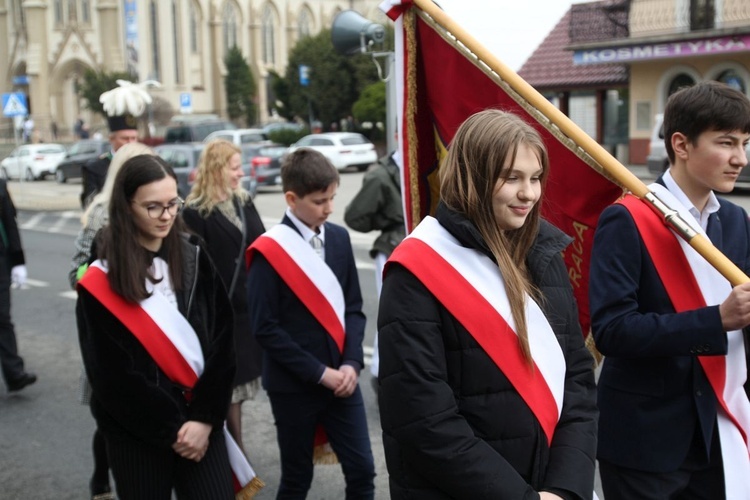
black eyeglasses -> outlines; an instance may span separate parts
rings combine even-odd
[[[141,206],[146,209],[148,216],[153,219],[158,219],[162,217],[165,212],[174,217],[179,213],[180,213],[184,205],[184,200],[178,198],[166,205],[152,204]]]

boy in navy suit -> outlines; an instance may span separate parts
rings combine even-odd
[[[313,452],[317,434],[322,429],[341,463],[346,482],[346,498],[369,499],[374,497],[374,462],[371,450],[363,400],[358,384],[359,373],[364,364],[362,344],[365,326],[360,286],[348,232],[342,227],[325,221],[333,210],[333,201],[339,182],[338,172],[323,155],[313,150],[303,148],[288,155],[281,168],[282,185],[288,208],[281,222],[255,241],[247,251],[249,273],[248,294],[251,329],[264,350],[263,385],[268,393],[276,425],[281,458],[282,476],[277,498],[305,498],[313,476]]]
[[[606,356],[598,386],[600,414],[598,456],[605,499],[750,498],[750,455],[748,441],[750,426],[750,402],[744,388],[747,380],[748,348],[742,329],[750,323],[750,283],[734,287],[682,240],[668,229],[650,209],[632,196],[606,209],[599,219],[592,254],[590,277],[590,302],[593,334],[600,351]],[[667,102],[664,119],[665,142],[671,167],[649,188],[695,230],[705,236],[746,274],[750,269],[750,224],[745,210],[716,196],[713,191],[730,192],[747,160],[745,148],[750,138],[750,102],[744,94],[718,82],[708,81],[675,92]]]

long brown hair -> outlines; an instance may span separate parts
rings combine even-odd
[[[97,256],[107,262],[109,284],[113,290],[127,300],[133,302],[138,302],[150,297],[145,284],[147,279],[153,282],[157,281],[149,272],[152,262],[152,254],[138,242],[138,230],[133,219],[131,202],[138,188],[169,176],[177,180],[172,168],[161,157],[149,155],[137,155],[124,162],[116,177],[109,205],[109,224],[102,229],[97,240]],[[162,253],[168,263],[171,282],[176,291],[182,290],[183,284],[182,274],[183,264],[181,238],[180,234],[184,232],[181,216],[177,214],[174,224],[162,244]]]
[[[549,165],[547,151],[539,134],[528,124],[516,115],[498,110],[485,110],[471,116],[461,124],[452,141],[441,169],[441,199],[449,208],[462,214],[474,223],[495,258],[504,281],[521,349],[527,360],[531,361],[525,310],[526,293],[537,298],[538,292],[528,277],[526,262],[526,257],[537,235],[539,228],[541,197],[533,207],[522,227],[514,230],[503,231],[498,225],[494,214],[492,200],[498,180],[506,180],[512,171],[503,167],[515,158],[519,145],[526,145],[534,151],[543,170],[540,178],[543,196]]]

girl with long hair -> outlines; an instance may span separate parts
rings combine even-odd
[[[188,227],[202,239],[229,293],[234,313],[234,337],[237,366],[227,424],[230,432],[242,449],[241,405],[244,401],[254,399],[259,387],[262,359],[261,349],[249,327],[247,296],[247,273],[244,254],[248,246],[266,230],[248,192],[242,188],[241,181],[243,176],[241,152],[237,146],[227,140],[212,140],[206,146],[199,160],[197,178],[187,199],[183,217]]]
[[[92,261],[78,285],[79,296],[76,311],[83,362],[93,389],[90,408],[106,441],[108,456],[119,499],[170,499],[173,488],[179,499],[230,499],[234,497],[228,450],[223,427],[229,402],[234,366],[232,347],[232,313],[228,298],[207,254],[184,233],[180,213],[183,203],[177,193],[177,180],[170,166],[157,156],[138,155],[125,162],[115,178],[109,205],[109,223],[98,234],[92,253]]]
[[[74,290],[79,278],[85,270],[91,254],[91,247],[98,231],[108,223],[109,202],[111,197],[115,178],[121,167],[128,159],[141,154],[155,154],[151,148],[141,143],[133,142],[120,147],[113,157],[108,169],[106,178],[101,192],[96,195],[81,217],[82,227],[75,241],[75,251],[68,275],[71,286]],[[97,500],[110,500],[115,498],[111,491],[109,476],[109,467],[106,452],[106,444],[103,437],[99,431],[95,430],[92,440],[92,452],[94,464],[94,469],[89,486],[92,499]],[[89,405],[91,396],[91,387],[86,376],[85,369],[82,368],[79,383],[79,399],[82,404]]]
[[[441,199],[434,217],[427,217],[393,253],[386,267],[378,320],[381,353],[379,404],[392,498],[590,499],[593,493],[596,415],[593,361],[585,346],[577,318],[577,307],[560,252],[573,240],[542,219],[539,212],[549,168],[548,155],[539,134],[519,117],[499,110],[485,110],[469,117],[457,130],[441,169]]]

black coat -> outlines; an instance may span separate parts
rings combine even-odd
[[[566,498],[592,498],[595,465],[596,423],[595,389],[592,359],[584,344],[571,287],[560,253],[572,240],[545,221],[527,260],[532,280],[544,295],[541,306],[563,350],[567,367],[562,413],[550,447],[539,423],[509,381],[471,335],[410,272],[400,265],[392,265],[386,274],[381,295],[378,323],[380,358],[380,413],[392,498],[429,499],[463,498],[482,499],[535,499],[539,490],[548,490]],[[440,205],[437,220],[464,245],[492,256],[477,229],[468,220]]]
[[[232,345],[232,310],[222,283],[216,274],[207,253],[184,239],[184,276],[185,290],[177,294],[178,310],[186,317],[197,333],[205,361],[205,368],[192,391],[192,398],[189,405],[180,387],[170,381],[134,335],[92,295],[82,287],[77,288],[79,295],[76,310],[80,346],[85,368],[93,390],[91,409],[100,430],[106,435],[117,435],[158,447],[170,447],[176,440],[178,430],[188,420],[212,424],[214,431],[220,430],[224,423],[230,402],[235,363]]]
[[[237,365],[234,384],[238,385],[251,381],[261,375],[262,361],[262,350],[250,329],[247,302],[247,272],[244,258],[245,248],[266,230],[252,201],[249,198],[243,207],[246,224],[246,236],[243,244],[241,231],[215,208],[203,218],[195,208],[186,208],[183,213],[183,218],[189,228],[205,242],[204,248],[208,251],[225,286],[229,291],[239,258],[240,269],[231,299],[234,316],[234,337]]]
[[[0,254],[7,258],[8,270],[15,266],[25,264],[25,259],[16,219],[16,210],[7,188],[7,181],[0,178],[0,221],[5,233],[5,238],[0,238]]]
[[[90,161],[83,165],[82,170],[82,192],[80,196],[81,205],[84,209],[89,205],[95,195],[102,190],[112,158],[112,152],[106,152],[95,159]]]

